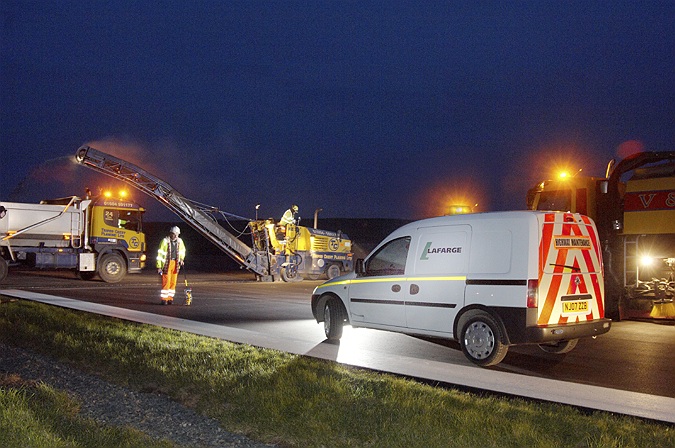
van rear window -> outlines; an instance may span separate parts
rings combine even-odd
[[[594,232],[591,226],[574,224],[563,226],[562,230],[559,226],[551,227],[553,224],[545,224],[544,232],[545,237],[541,245],[543,266],[543,272],[548,273],[564,274],[573,273],[595,273],[601,271],[601,267],[592,236]]]

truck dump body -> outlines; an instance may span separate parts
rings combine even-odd
[[[37,204],[5,202],[0,203],[7,209],[7,214],[0,222],[0,234],[2,238],[0,245],[5,246],[13,245],[17,246],[24,245],[33,246],[42,245],[46,247],[79,247],[82,243],[81,239],[86,225],[84,213],[91,201],[87,200],[75,202],[67,206],[59,205]]]

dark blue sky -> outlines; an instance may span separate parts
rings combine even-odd
[[[279,217],[292,201],[298,203],[306,220],[321,206],[325,217],[373,217],[416,218],[441,213],[445,196],[459,190],[469,192],[481,210],[524,209],[526,189],[548,175],[547,168],[560,158],[589,174],[599,175],[624,142],[649,150],[675,149],[675,1],[409,1],[372,2],[315,1],[298,2],[208,1],[6,1],[1,2],[0,145],[2,153],[1,200],[32,201],[49,196],[74,194],[111,183],[106,178],[66,161],[82,143],[96,141],[99,148],[129,159],[166,180],[186,196],[239,215],[253,216],[255,203],[261,203],[261,214]],[[137,199],[152,210],[153,200],[137,192]]]

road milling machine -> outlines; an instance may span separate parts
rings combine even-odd
[[[306,279],[333,278],[353,269],[352,241],[340,231],[335,232],[289,224],[280,233],[279,224],[271,220],[247,220],[253,243],[249,246],[218,223],[218,216],[227,215],[215,207],[211,207],[186,198],[166,182],[135,165],[86,145],[79,148],[76,154],[76,162],[131,185],[155,199],[178,216],[200,234],[228,255],[242,267],[254,273],[259,281],[273,281],[277,279],[292,281]]]
[[[589,215],[596,223],[602,244],[605,273],[606,315],[614,319],[632,318],[639,319],[675,319],[675,152],[641,152],[632,155],[617,163],[613,160],[608,164],[605,177],[574,176],[541,182],[528,191],[527,204],[529,209],[569,211]]]

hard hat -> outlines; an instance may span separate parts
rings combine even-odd
[[[297,205],[293,204],[291,208],[293,210],[291,211],[297,212],[299,209]]]
[[[180,231],[179,227],[175,226],[173,226],[170,230],[169,232],[174,234],[178,236],[179,234],[180,236]]]

